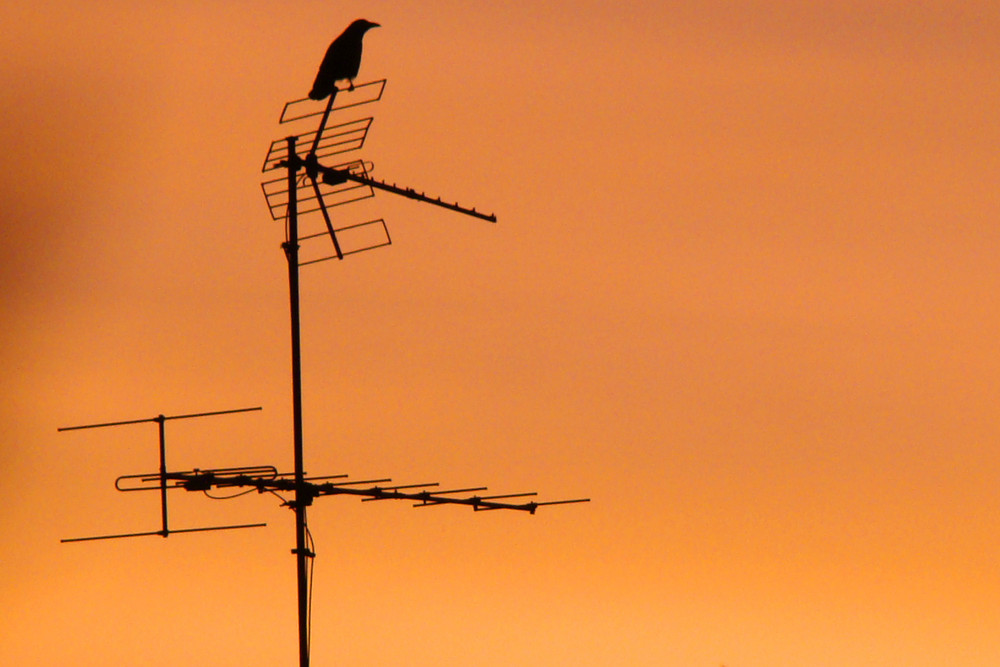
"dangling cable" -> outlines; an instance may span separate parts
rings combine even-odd
[[[284,223],[285,237],[286,238],[285,245],[287,245],[289,241],[290,235],[290,213],[287,201],[286,204]],[[291,193],[289,193],[289,197],[291,197]]]
[[[210,499],[221,500],[226,500],[236,498],[257,491],[256,487],[245,490],[236,492],[229,495],[214,495],[208,490],[203,490],[203,494]]]
[[[315,543],[308,525],[304,525],[310,561],[309,563],[308,590],[306,632],[307,636],[306,640],[307,650],[311,654],[311,625],[312,611],[313,583],[315,564]]]
[[[275,496],[282,501],[282,506],[289,506],[289,501],[285,498],[275,491],[271,489],[266,489],[266,493],[267,492]]]

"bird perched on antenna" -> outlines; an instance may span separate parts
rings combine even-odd
[[[358,19],[351,23],[330,45],[320,66],[309,97],[315,100],[321,100],[337,91],[336,82],[344,80],[349,81],[349,91],[354,89],[353,79],[358,76],[362,52],[362,39],[368,30],[381,25],[364,19]]]

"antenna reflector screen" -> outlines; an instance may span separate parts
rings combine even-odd
[[[381,99],[386,83],[386,79],[374,81],[355,85],[354,90],[338,90],[332,112],[375,102]],[[309,98],[304,98],[285,103],[279,122],[283,124],[321,116],[325,110],[328,100],[313,100]]]

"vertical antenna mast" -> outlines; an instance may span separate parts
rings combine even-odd
[[[314,556],[306,547],[306,508],[310,503],[303,485],[304,478],[303,427],[302,402],[299,292],[298,226],[296,172],[289,159],[288,175],[287,237],[283,247],[288,261],[291,327],[294,471],[295,493],[292,505],[295,516],[295,542],[297,594],[300,666],[307,667],[309,661],[308,604],[308,576],[306,559]],[[296,155],[297,136],[286,137],[288,156]]]

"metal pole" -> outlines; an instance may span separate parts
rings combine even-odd
[[[166,417],[161,414],[153,420],[158,423],[159,441],[160,486],[161,506],[161,522],[162,528],[160,534],[165,538],[169,536],[167,506],[167,481],[166,477],[167,471],[165,449],[165,423]]]
[[[312,556],[306,545],[306,507],[311,501],[304,480],[300,338],[297,210],[297,172],[299,165],[296,149],[296,137],[291,135],[288,139],[288,200],[287,204],[288,236],[283,246],[288,261],[291,323],[293,411],[295,483],[295,498],[292,504],[295,514],[296,546],[293,552],[296,556],[297,580],[299,652],[299,667],[309,667],[309,639],[307,558]]]

